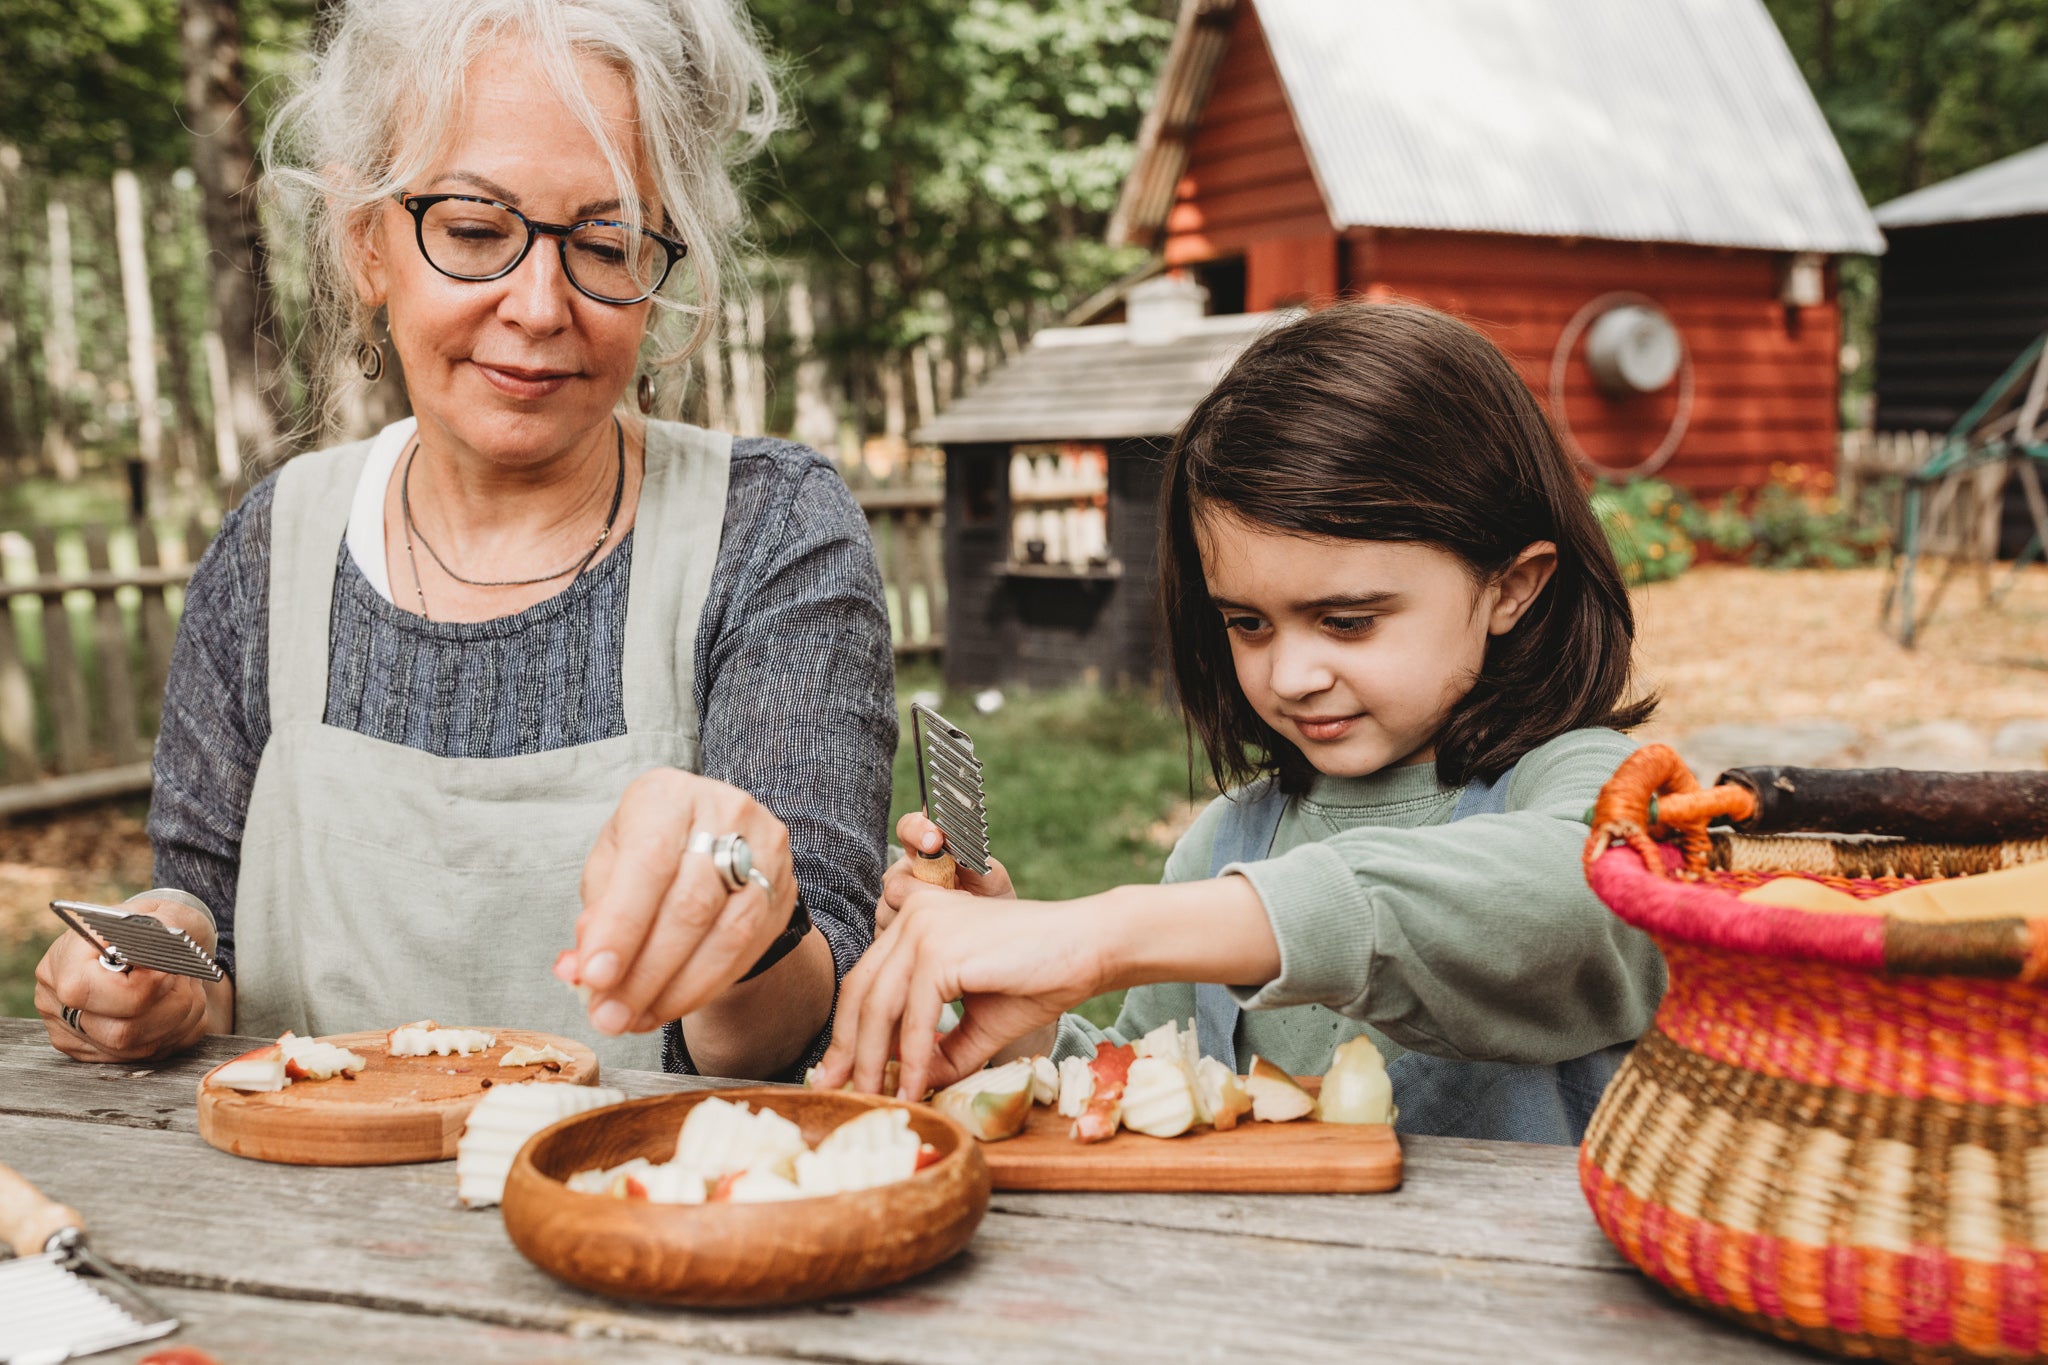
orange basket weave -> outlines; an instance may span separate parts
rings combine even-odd
[[[1908,1362],[2044,1361],[2048,1347],[2048,906],[2018,906],[2004,917],[1933,923],[1885,914],[1819,913],[1741,901],[1740,892],[1783,875],[1807,877],[1864,900],[1923,880],[1975,874],[2046,857],[2048,775],[1803,774],[1815,778],[1858,779],[1893,811],[1912,806],[1913,791],[1939,784],[1948,810],[1971,811],[1970,781],[2030,783],[2025,821],[1962,818],[1965,836],[2010,829],[1992,840],[1772,838],[1707,831],[1715,818],[1754,828],[1758,811],[1798,785],[1787,778],[1701,790],[1672,751],[1655,745],[1632,756],[1602,792],[1585,861],[1591,887],[1617,915],[1653,935],[1669,966],[1669,987],[1651,1028],[1617,1075],[1586,1132],[1578,1168],[1597,1222],[1627,1258],[1680,1297],[1776,1336],[1844,1355]]]

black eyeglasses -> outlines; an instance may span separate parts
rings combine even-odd
[[[595,301],[616,305],[638,304],[653,295],[688,249],[686,244],[650,230],[615,221],[588,220],[569,225],[538,222],[500,201],[462,194],[411,194],[400,190],[392,196],[415,220],[418,245],[427,262],[440,273],[459,280],[481,282],[502,278],[520,266],[540,233],[556,238],[564,273],[578,291]]]

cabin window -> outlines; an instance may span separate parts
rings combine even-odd
[[[1012,516],[1010,560],[1012,567],[1049,573],[1064,571],[1079,575],[1105,571],[1113,564],[1108,536],[1108,457],[1101,443],[1066,443],[1014,447],[1009,467]]]
[[[1246,311],[1247,291],[1247,272],[1245,258],[1240,255],[1199,264],[1192,267],[1193,276],[1208,292],[1208,314],[1213,315],[1241,314]]]

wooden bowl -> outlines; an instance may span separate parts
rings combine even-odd
[[[870,1109],[900,1103],[880,1096],[764,1087],[676,1094],[633,1101],[571,1117],[544,1130],[522,1147],[511,1168],[503,1198],[503,1218],[512,1241],[529,1260],[558,1279],[605,1295],[675,1304],[730,1307],[782,1305],[875,1289],[923,1272],[963,1250],[988,1208],[990,1173],[976,1142],[960,1125],[923,1105],[908,1105],[913,1132],[939,1150],[940,1159],[905,1181],[856,1192],[786,1202],[666,1205],[570,1191],[564,1181],[579,1170],[613,1167],[639,1156],[659,1163],[672,1158],[681,1124],[691,1108],[710,1095],[770,1108],[795,1122],[813,1147],[835,1127]]]

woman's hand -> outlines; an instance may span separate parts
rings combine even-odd
[[[822,1062],[820,1084],[830,1089],[851,1080],[856,1090],[877,1090],[888,1059],[901,1056],[899,1095],[912,1100],[979,1068],[1011,1040],[1056,1021],[1065,1009],[1100,992],[1108,974],[1101,918],[1090,899],[1055,904],[1012,901],[998,906],[966,893],[923,888],[907,897],[898,916],[842,982],[832,1044]],[[944,1005],[958,998],[964,1004],[960,1023],[943,1037],[935,1034]]]
[[[797,893],[787,829],[746,791],[676,769],[656,769],[635,779],[601,833],[583,871],[576,948],[556,962],[556,975],[594,990],[589,1015],[594,1027],[607,1034],[647,1031],[696,1011],[736,983],[789,923]],[[751,882],[731,892],[709,854],[686,851],[692,834],[740,834],[750,847],[754,869],[766,876],[772,891]]]
[[[141,968],[117,973],[99,965],[99,955],[82,937],[68,931],[52,943],[35,970],[34,1006],[45,1023],[54,1048],[75,1059],[88,1062],[126,1062],[158,1058],[188,1048],[210,1032],[229,1030],[232,1022],[232,983],[207,983],[195,978]],[[139,899],[124,903],[123,909],[147,913],[188,934],[210,953],[215,948],[215,929],[209,917],[176,901]],[[76,1008],[75,1025],[65,1022],[65,1009]]]
[[[931,888],[913,875],[915,849],[934,856],[945,848],[944,835],[922,812],[910,812],[900,818],[896,830],[897,838],[907,853],[885,871],[881,895],[876,906],[876,927],[878,934],[892,923],[911,894]],[[959,890],[979,897],[1015,899],[1016,893],[1006,868],[998,860],[990,859],[991,871],[984,876],[961,864],[957,870]]]

